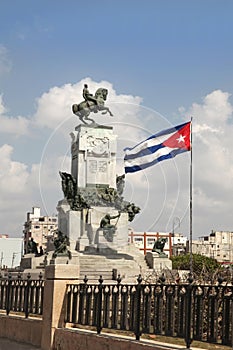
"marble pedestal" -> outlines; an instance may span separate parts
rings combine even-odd
[[[70,249],[79,251],[96,250],[99,252],[110,250],[115,251],[128,244],[128,213],[121,213],[119,218],[111,220],[111,224],[115,226],[116,230],[112,241],[110,242],[103,233],[100,227],[100,223],[106,214],[113,216],[119,215],[114,205],[115,197],[111,194],[111,190],[116,193],[116,143],[117,135],[114,134],[113,127],[98,125],[94,126],[80,124],[70,135],[72,139],[71,146],[72,161],[71,164],[71,173],[73,180],[74,187],[73,199],[78,192],[83,198],[85,205],[80,205],[80,210],[71,210],[70,206],[66,199],[60,200],[57,206],[58,214],[58,230],[69,237],[70,245]],[[67,188],[63,182],[63,190],[65,195],[69,198],[69,193],[65,193]],[[88,209],[81,208],[88,205]],[[96,189],[100,189],[99,193]]]
[[[116,231],[111,242],[106,239],[103,234],[103,230],[99,227],[101,219],[107,214],[110,214],[110,216],[114,216],[118,215],[118,211],[112,207],[95,207],[90,209],[88,213],[87,230],[87,235],[89,239],[89,246],[94,247],[101,252],[105,249],[111,249],[116,251],[127,244],[128,240],[128,213],[121,213],[120,217],[115,219],[111,219],[111,224],[116,226]]]
[[[75,211],[71,210],[69,205],[66,199],[62,199],[64,200],[59,201],[57,206],[58,214],[58,230],[60,231],[69,237],[70,245],[70,249],[72,250],[76,250],[78,244],[85,232],[86,216],[86,210],[84,209],[79,211]],[[88,240],[86,238],[86,244]]]
[[[79,253],[76,251],[72,250],[71,253],[71,258],[65,255],[59,255],[55,258],[52,258],[50,261],[50,265],[60,265],[64,264],[69,265],[79,265]]]
[[[116,226],[116,230],[112,242],[107,241],[103,234],[103,232],[100,228],[100,220],[107,214],[114,216],[118,215],[118,211],[113,207],[95,207],[88,209],[84,209],[81,211],[72,211],[66,200],[59,201],[57,208],[58,210],[58,229],[68,236],[70,241],[70,249],[79,251],[88,250],[88,249],[92,251],[97,250],[104,253],[104,249],[116,251],[128,244],[128,213],[121,213],[120,217],[115,219],[111,220],[111,224]]]
[[[44,262],[45,255],[39,256],[36,257],[35,254],[29,253],[27,254],[26,254],[21,258],[20,267],[22,270],[29,269],[35,269],[41,264]]]
[[[145,258],[148,265],[148,266],[156,271],[163,271],[161,270],[167,269],[171,270],[172,268],[172,261],[167,257],[161,257],[158,253],[154,252],[147,252],[146,256]]]

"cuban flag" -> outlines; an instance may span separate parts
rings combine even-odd
[[[173,158],[177,155],[187,151],[190,151],[191,147],[191,142],[190,138],[191,134],[191,121],[190,121],[183,124],[161,131],[158,133],[141,142],[132,148],[124,148],[125,154],[124,160],[125,164],[125,173],[131,173],[139,171],[147,168],[158,163],[163,160]]]

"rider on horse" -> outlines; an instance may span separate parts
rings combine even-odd
[[[107,98],[108,92],[108,90],[104,88],[98,88],[94,96],[89,92],[87,84],[84,84],[83,94],[83,98],[86,100],[78,104],[73,104],[72,106],[72,110],[74,114],[78,116],[81,121],[85,124],[89,124],[85,121],[89,120],[93,123],[88,125],[96,124],[94,120],[90,118],[89,117],[89,116],[91,112],[95,113],[100,112],[103,114],[109,113],[111,117],[113,115],[108,107],[104,105],[105,102]]]
[[[88,89],[88,85],[86,84],[84,84],[83,95],[84,100],[86,101],[88,106],[89,106],[89,101],[91,101],[95,103],[97,106],[98,104],[97,100],[94,96],[93,98],[93,94],[90,93]]]

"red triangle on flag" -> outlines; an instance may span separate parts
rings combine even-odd
[[[171,136],[166,140],[163,143],[164,146],[171,148],[181,148],[185,149],[190,150],[190,124],[192,123],[187,123],[184,127],[180,129]]]

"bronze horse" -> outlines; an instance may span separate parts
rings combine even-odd
[[[108,112],[112,117],[113,115],[108,107],[104,106],[104,102],[106,101],[108,93],[108,90],[104,88],[99,88],[95,93],[94,98],[96,99],[96,103],[93,101],[84,101],[79,104],[75,104],[72,106],[72,110],[74,114],[78,116],[81,121],[86,124],[90,124],[86,122],[88,120],[95,124],[95,121],[92,119],[87,117],[89,116],[91,112],[97,113],[102,110],[102,114],[106,114]]]

